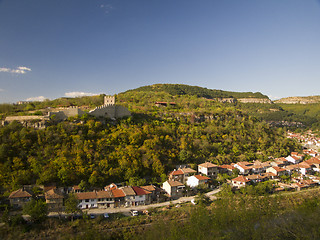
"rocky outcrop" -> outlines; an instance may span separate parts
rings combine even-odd
[[[270,104],[273,102],[270,99],[266,98],[240,98],[236,100],[240,101],[238,102],[245,103],[265,103]]]
[[[320,103],[320,96],[311,96],[309,97],[289,97],[274,101],[277,103],[290,104],[311,104]]]

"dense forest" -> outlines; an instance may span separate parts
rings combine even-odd
[[[208,89],[206,88],[196,86],[192,86],[180,84],[154,84],[156,85],[145,86],[132,90],[127,91],[126,93],[133,91],[134,92],[140,91],[145,92],[164,92],[168,93],[172,95],[188,95],[207,98],[209,99],[222,98],[261,98],[268,99],[268,96],[262,94],[262,93],[258,92],[254,93],[250,92],[235,92],[219,90]]]
[[[39,130],[23,127],[16,122],[0,127],[0,183],[4,190],[10,191],[24,184],[48,184],[69,185],[82,183],[94,187],[100,187],[112,182],[126,182],[130,184],[160,183],[164,181],[169,171],[175,168],[176,164],[188,163],[194,166],[205,161],[221,164],[242,161],[250,161],[258,159],[265,161],[271,156],[275,157],[286,156],[293,150],[299,150],[299,146],[293,141],[286,138],[283,129],[271,127],[267,124],[247,114],[235,106],[189,95],[175,96],[165,92],[153,92],[130,91],[117,95],[117,102],[132,111],[132,117],[112,121],[102,122],[86,115],[80,118],[70,118],[66,121],[58,123],[49,123],[47,128]],[[177,105],[165,107],[156,107],[154,101],[174,101]]]

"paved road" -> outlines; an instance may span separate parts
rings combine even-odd
[[[128,212],[131,210],[136,210],[141,211],[152,208],[162,207],[167,206],[171,204],[177,204],[186,202],[190,202],[195,196],[191,196],[189,197],[183,197],[176,200],[159,203],[138,206],[128,207],[111,208],[105,209],[92,209],[84,210],[89,214],[102,214],[106,212],[109,213],[115,213]],[[210,199],[211,200],[215,200],[216,198],[215,194],[217,194],[220,190],[221,189],[216,189],[207,193],[206,194]],[[60,215],[55,212],[50,212],[49,216],[56,216]],[[60,214],[61,215],[67,215],[64,213]]]

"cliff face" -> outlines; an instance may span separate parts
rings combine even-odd
[[[277,103],[292,104],[309,104],[320,103],[320,96],[311,96],[309,97],[289,97],[274,101]]]
[[[240,98],[236,100],[240,101],[238,102],[245,103],[266,103],[270,104],[273,102],[269,99],[261,98]]]

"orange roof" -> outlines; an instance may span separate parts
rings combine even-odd
[[[169,174],[172,175],[184,175],[184,173],[180,170],[174,170],[176,171],[173,171]]]
[[[153,185],[150,185],[146,186],[139,186],[142,188],[148,191],[152,192],[156,190],[154,186]]]
[[[108,191],[102,191],[104,190],[96,192],[97,198],[112,198],[112,192]]]
[[[195,177],[199,180],[210,180],[210,178],[205,176],[199,175],[195,175]]]
[[[248,182],[251,181],[246,178],[247,177],[242,176],[238,176],[237,178],[232,179],[232,181],[243,182]]]
[[[77,199],[81,200],[88,199],[96,199],[97,197],[97,193],[95,192],[79,192],[81,193],[76,193],[76,195]]]
[[[278,172],[286,171],[286,169],[280,167],[274,166],[273,169],[274,169]]]
[[[126,196],[122,189],[111,189],[113,197],[116,198],[125,197]]]
[[[310,159],[305,161],[306,163],[310,165],[315,164],[320,164],[320,159],[315,157],[311,158]]]
[[[172,187],[179,186],[183,186],[185,185],[177,181],[171,181],[169,180],[167,181],[170,186]]]
[[[231,169],[232,171],[235,167],[231,165],[221,165],[218,167],[226,169]]]
[[[136,195],[140,196],[138,195],[144,195],[151,194],[151,192],[147,191],[140,187],[134,186],[132,188],[136,194]]]
[[[45,193],[45,198],[48,199],[62,199],[64,198],[63,194],[59,192],[59,191],[55,189],[52,189],[46,192]]]
[[[311,167],[308,163],[304,162],[302,162],[297,165],[297,166],[301,168],[310,168]]]
[[[28,191],[21,188],[22,189],[19,189],[13,192],[9,195],[9,198],[21,198],[32,197],[32,194]]]

